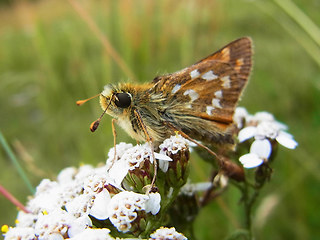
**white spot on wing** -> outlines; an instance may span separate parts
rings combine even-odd
[[[222,97],[222,90],[219,90],[214,93],[217,98],[221,99]]]
[[[176,84],[172,90],[171,93],[173,94],[177,92],[181,87],[181,85],[180,84]]]
[[[190,98],[192,102],[199,98],[199,94],[195,91],[193,89],[189,89],[185,91],[184,94],[185,95],[189,95]]]
[[[218,76],[214,74],[212,70],[209,71],[202,75],[202,78],[209,81],[212,80],[219,78],[218,77]]]
[[[212,110],[214,110],[214,107],[210,106],[207,106],[206,109],[206,113],[211,116],[212,116]]]
[[[199,77],[200,75],[199,71],[196,69],[192,71],[191,70],[190,75],[192,79],[195,78]]]
[[[222,82],[223,82],[222,85],[224,88],[230,88],[231,87],[230,76],[228,75],[229,76],[225,76],[221,78]]]
[[[220,103],[220,99],[213,98],[212,101],[212,106],[218,108],[222,108],[221,104]]]

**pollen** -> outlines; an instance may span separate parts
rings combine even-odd
[[[195,78],[199,77],[200,75],[199,71],[196,69],[192,71],[191,70],[190,75],[192,79]]]
[[[2,225],[1,230],[1,232],[6,233],[8,232],[9,228],[9,226],[7,225]]]
[[[225,76],[221,78],[222,84],[223,87],[226,88],[230,88],[231,86],[230,76],[228,75],[226,76]]]
[[[209,81],[213,80],[218,78],[218,76],[214,74],[212,70],[209,71],[202,75],[202,78]]]
[[[185,91],[184,94],[184,95],[188,95],[190,97],[191,101],[192,102],[199,98],[199,94],[194,90],[193,89],[189,89]]]

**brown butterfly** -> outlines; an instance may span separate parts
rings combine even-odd
[[[187,68],[177,72],[157,77],[150,83],[140,85],[126,84],[121,83],[117,85],[107,84],[100,95],[100,103],[104,112],[99,119],[90,126],[91,132],[96,130],[104,113],[111,115],[122,128],[132,137],[138,141],[152,141],[154,146],[158,146],[162,141],[178,131],[192,139],[199,140],[211,144],[233,144],[233,114],[238,101],[248,80],[252,64],[252,40],[245,36],[230,43],[218,51]],[[79,105],[83,103],[88,100],[78,101]]]

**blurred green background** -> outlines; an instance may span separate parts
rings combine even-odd
[[[98,130],[94,134],[89,131],[89,124],[102,113],[97,98],[81,107],[75,105],[76,100],[92,96],[100,92],[106,83],[124,81],[150,81],[157,75],[176,71],[194,63],[240,36],[252,36],[255,45],[254,70],[240,105],[246,107],[251,113],[264,110],[273,113],[277,119],[287,124],[291,133],[299,143],[299,147],[294,151],[281,148],[273,165],[274,171],[273,177],[264,189],[256,205],[256,213],[253,221],[257,239],[320,239],[320,217],[318,207],[320,200],[319,148],[320,120],[320,53],[319,40],[316,35],[319,30],[298,13],[302,12],[320,27],[320,0],[294,0],[292,5],[286,0],[251,1],[239,0],[190,0],[182,1],[162,0],[154,1],[134,0],[77,1],[94,21],[109,42],[112,49],[116,51],[127,66],[127,70],[123,70],[106,49],[85,14],[81,16],[71,1],[48,0],[44,1],[0,1],[0,129],[35,187],[44,178],[54,178],[62,168],[86,163],[95,165],[106,160],[107,151],[113,144],[110,118],[105,116]],[[196,232],[199,239],[222,239],[241,224],[238,190],[232,187],[202,212],[196,222]],[[30,192],[1,146],[0,151],[0,184],[7,188],[24,204]],[[0,225],[5,224],[13,225],[17,211],[4,197],[0,196]],[[205,169],[198,161],[193,161],[195,179],[206,180]],[[118,129],[118,141],[131,141],[124,132]],[[298,23],[316,36],[314,41]],[[295,20],[288,15],[292,10]]]

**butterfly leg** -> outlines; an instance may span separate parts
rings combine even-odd
[[[117,120],[116,119],[112,119],[112,131],[114,139],[114,160],[115,162],[117,158],[116,151],[116,138],[117,134],[116,133],[115,124]]]
[[[179,133],[185,138],[199,146],[207,151],[217,159],[220,170],[224,172],[227,176],[237,181],[244,181],[244,172],[243,168],[229,160],[229,159],[223,156],[220,156],[204,145],[196,141],[180,130],[176,129],[174,126],[169,123],[166,123],[168,127],[169,127],[173,130]]]
[[[116,119],[112,119],[112,125],[111,123],[112,129],[112,130],[114,141],[114,156],[111,164],[108,169],[108,170],[112,168],[113,164],[115,163],[117,159],[116,148],[116,135],[117,135],[116,133],[115,124],[117,121]]]
[[[157,168],[158,168],[156,159],[155,158],[154,151],[154,147],[153,142],[147,130],[145,125],[142,120],[141,116],[138,110],[136,109],[135,108],[134,112],[139,122],[141,127],[145,134],[146,138],[147,141],[151,149],[151,153],[152,161],[154,165],[154,173],[152,181],[148,190],[147,189],[147,194],[151,192],[155,184],[157,173]]]
[[[171,124],[167,123],[168,126],[172,129],[180,134],[185,138],[194,143],[200,147],[204,149],[212,155],[217,159],[219,165],[221,166],[223,163],[222,159],[214,152],[210,149],[204,145],[196,141],[180,130],[177,129],[172,126]]]

